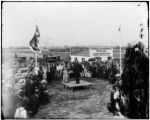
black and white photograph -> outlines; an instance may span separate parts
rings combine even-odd
[[[1,119],[149,119],[149,1],[83,1],[21,1],[2,1],[1,4],[1,86]]]

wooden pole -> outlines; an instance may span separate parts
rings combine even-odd
[[[71,58],[71,46],[70,49],[70,57],[69,61],[70,63],[72,59]]]
[[[121,68],[122,70],[121,66],[122,62],[121,61],[121,44],[120,47],[120,75],[121,73]]]
[[[35,52],[35,68],[37,68],[37,52]]]
[[[71,55],[71,46],[70,48],[70,57]]]
[[[113,53],[114,53],[113,50],[113,42],[111,40],[112,50],[112,61],[114,56]]]
[[[121,43],[120,46],[120,75],[121,73],[121,62],[122,64],[121,59]],[[121,40],[121,24],[120,26],[120,42]]]

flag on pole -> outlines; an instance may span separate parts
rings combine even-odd
[[[33,52],[36,52],[41,53],[41,52],[38,46],[39,40],[40,35],[38,26],[36,24],[36,29],[33,37],[29,43],[30,47]]]
[[[118,31],[121,31],[121,24],[118,29]]]

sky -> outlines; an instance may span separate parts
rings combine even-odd
[[[77,45],[81,46],[86,45],[86,46],[93,45],[126,45],[130,42],[131,43],[135,43],[141,41],[148,47],[148,28],[147,26],[148,12],[146,3],[142,2],[4,2],[2,12],[2,46],[5,47],[13,46],[16,47],[22,46],[27,47],[29,46],[29,42],[32,38],[34,34],[35,30],[35,25],[38,25],[41,37],[40,38],[39,46],[43,46],[47,47],[52,46],[65,46],[63,45],[73,46]],[[143,23],[144,27],[144,33],[143,31],[144,36],[143,40],[140,40],[139,34],[140,32],[140,23]],[[121,30],[119,33],[118,29],[121,24]]]

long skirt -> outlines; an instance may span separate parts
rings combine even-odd
[[[63,82],[69,82],[69,77],[68,70],[64,70],[63,73]]]

